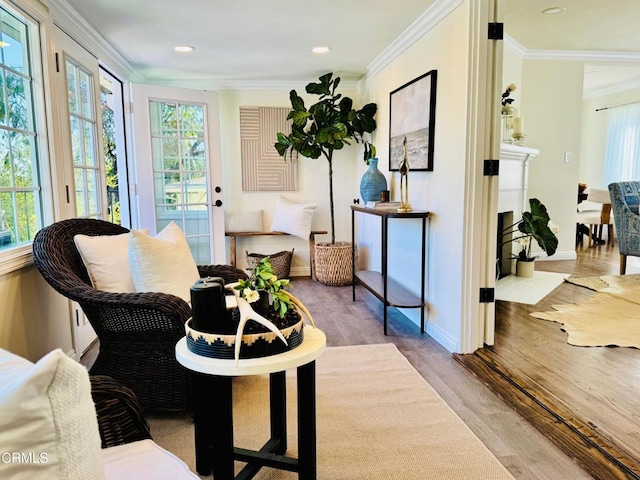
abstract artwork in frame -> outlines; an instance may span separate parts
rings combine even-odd
[[[404,139],[407,138],[407,154],[410,167],[410,171],[433,171],[434,142],[435,130],[435,117],[437,70],[432,70],[403,85],[390,93],[389,169],[391,171],[398,171],[398,167],[404,155]]]
[[[242,168],[242,191],[294,191],[298,189],[297,180],[297,161],[284,161],[277,151],[274,146],[279,131],[290,131],[292,120],[287,120],[287,116],[291,109],[287,107],[260,107],[240,106],[240,115],[241,156]]]

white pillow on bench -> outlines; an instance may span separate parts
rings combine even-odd
[[[256,210],[258,211],[238,212],[225,212],[225,232],[263,232],[262,215],[263,210]]]
[[[298,204],[291,202],[283,197],[279,197],[275,209],[271,226],[271,231],[277,231],[286,233],[308,240],[311,232],[312,219],[314,212],[317,207],[317,203]]]

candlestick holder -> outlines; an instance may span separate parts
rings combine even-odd
[[[514,116],[510,114],[507,115],[503,114],[501,118],[502,122],[502,135],[501,139],[502,143],[509,143],[509,144],[513,143],[513,134],[514,130],[513,125],[513,120]]]
[[[512,143],[516,145],[521,146],[524,144],[524,140],[525,136],[523,133],[519,132],[517,133],[513,133],[512,136]]]

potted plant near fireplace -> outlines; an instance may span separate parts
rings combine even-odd
[[[519,247],[518,253],[513,255],[516,260],[516,276],[529,277],[533,276],[535,256],[531,254],[532,239],[535,239],[539,246],[548,256],[552,256],[556,251],[558,244],[558,240],[556,235],[558,227],[552,223],[546,208],[537,198],[529,199],[530,211],[522,213],[522,219],[503,230],[502,235],[503,239],[507,239],[502,243],[516,242]]]
[[[290,90],[291,111],[287,118],[293,120],[291,130],[288,134],[278,133],[275,147],[280,155],[286,159],[288,154],[290,159],[294,152],[309,158],[316,159],[322,156],[328,161],[329,173],[330,227],[331,243],[317,243],[315,265],[318,280],[327,285],[345,285],[352,282],[351,262],[353,245],[349,242],[335,242],[335,228],[333,186],[333,155],[336,150],[340,150],[346,145],[351,145],[351,141],[359,143],[364,141],[363,134],[372,133],[376,128],[375,116],[377,109],[376,103],[370,103],[358,110],[354,109],[352,99],[336,93],[341,77],[334,77],[332,72],[319,77],[319,83],[311,82],[306,87],[306,93],[319,96],[319,100],[308,108],[295,90]]]

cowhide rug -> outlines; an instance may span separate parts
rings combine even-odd
[[[536,318],[557,322],[563,325],[562,329],[568,333],[567,342],[572,345],[581,346],[615,346],[640,348],[640,275],[624,275],[620,276],[582,277],[572,277],[565,279],[565,281],[594,290],[596,293],[586,301],[579,304],[569,304],[553,305],[554,310],[546,312],[534,312],[530,314]]]

